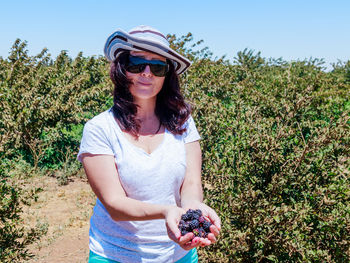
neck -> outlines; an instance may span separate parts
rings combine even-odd
[[[156,100],[155,99],[153,100],[140,100],[136,101],[137,106],[138,104],[136,117],[141,123],[140,132],[139,130],[140,135],[153,135],[157,134],[161,127],[161,124],[158,118],[155,113]]]
[[[136,118],[140,120],[142,122],[146,122],[152,120],[153,120],[156,118],[155,111],[156,103],[156,99],[152,99],[151,101],[149,100],[140,100],[136,101],[137,106],[138,104]]]

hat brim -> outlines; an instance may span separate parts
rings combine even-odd
[[[127,33],[119,29],[109,36],[105,44],[104,51],[105,56],[109,61],[113,61],[117,59],[121,53],[126,50],[131,51],[145,51],[155,53],[167,58],[174,62],[175,70],[178,75],[181,74],[187,70],[191,64],[189,60],[175,51],[169,47],[157,41],[153,41],[148,39],[137,37],[133,35]]]

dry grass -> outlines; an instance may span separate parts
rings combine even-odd
[[[89,251],[88,246],[88,239],[89,221],[95,201],[95,197],[87,181],[84,177],[74,179],[66,185],[60,186],[56,178],[44,176],[36,176],[25,180],[25,185],[28,190],[35,187],[39,187],[43,189],[38,195],[37,201],[32,203],[30,206],[24,207],[23,214],[24,223],[28,226],[38,226],[48,233],[40,239],[41,240],[29,246],[29,251],[35,255],[32,259],[26,262],[43,262],[47,263],[52,262],[87,262],[88,255]]]

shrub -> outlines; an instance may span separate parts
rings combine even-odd
[[[7,60],[0,59],[0,106],[1,110],[0,115],[0,152],[10,156],[19,153],[24,154],[36,167],[43,160],[39,159],[46,153],[50,155],[50,149],[45,149],[49,146],[54,147],[55,153],[49,157],[56,163],[61,156],[59,150],[63,150],[65,146],[78,146],[77,137],[66,136],[73,130],[77,128],[73,125],[79,125],[81,133],[81,125],[108,103],[111,91],[111,85],[105,84],[106,72],[106,64],[103,59],[89,58],[84,58],[81,53],[73,60],[69,58],[65,50],[53,61],[45,48],[38,56],[31,57],[27,55],[26,42],[16,41],[12,48],[11,53]]]
[[[29,191],[25,191],[9,177],[10,175],[15,176],[14,174],[23,172],[19,169],[25,164],[20,159],[15,165],[13,161],[5,160],[3,158],[0,168],[0,250],[0,262],[21,262],[34,256],[28,251],[27,246],[37,240],[47,232],[47,226],[39,225],[35,227],[28,227],[22,219],[23,205],[29,205],[31,201],[36,199],[37,194],[40,189],[36,188]],[[23,166],[23,170],[28,167]]]
[[[349,86],[336,81],[331,73],[323,72],[316,61],[308,61],[293,63],[282,63],[282,66],[271,64],[256,65],[257,58],[250,58],[253,54],[248,52],[249,59],[240,58],[245,62],[229,66],[204,60],[194,66],[184,81],[188,85],[186,89],[195,106],[194,116],[202,136],[203,160],[203,172],[206,201],[218,211],[223,221],[222,235],[217,244],[200,252],[200,262],[349,262],[350,248],[349,151],[350,141],[348,98]],[[256,66],[249,66],[250,61]]]

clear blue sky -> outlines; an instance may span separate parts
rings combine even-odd
[[[179,36],[191,32],[196,40],[204,40],[203,47],[207,46],[217,56],[227,55],[228,60],[234,58],[238,52],[246,48],[260,51],[263,57],[282,58],[286,60],[292,60],[314,58],[324,58],[327,64],[340,60],[345,61],[350,60],[350,0],[249,0],[214,0],[210,1],[204,0],[153,1],[123,0],[59,0],[55,1],[45,0],[18,0],[14,1],[3,0],[0,5],[1,9],[0,22],[0,56],[7,57],[12,45],[17,38],[27,41],[30,55],[38,54],[45,46],[54,58],[62,50],[68,50],[68,54],[74,58],[80,50],[86,56],[103,55],[103,46],[107,36],[117,28],[128,30],[135,26],[142,24],[153,26],[165,34],[173,33]]]

